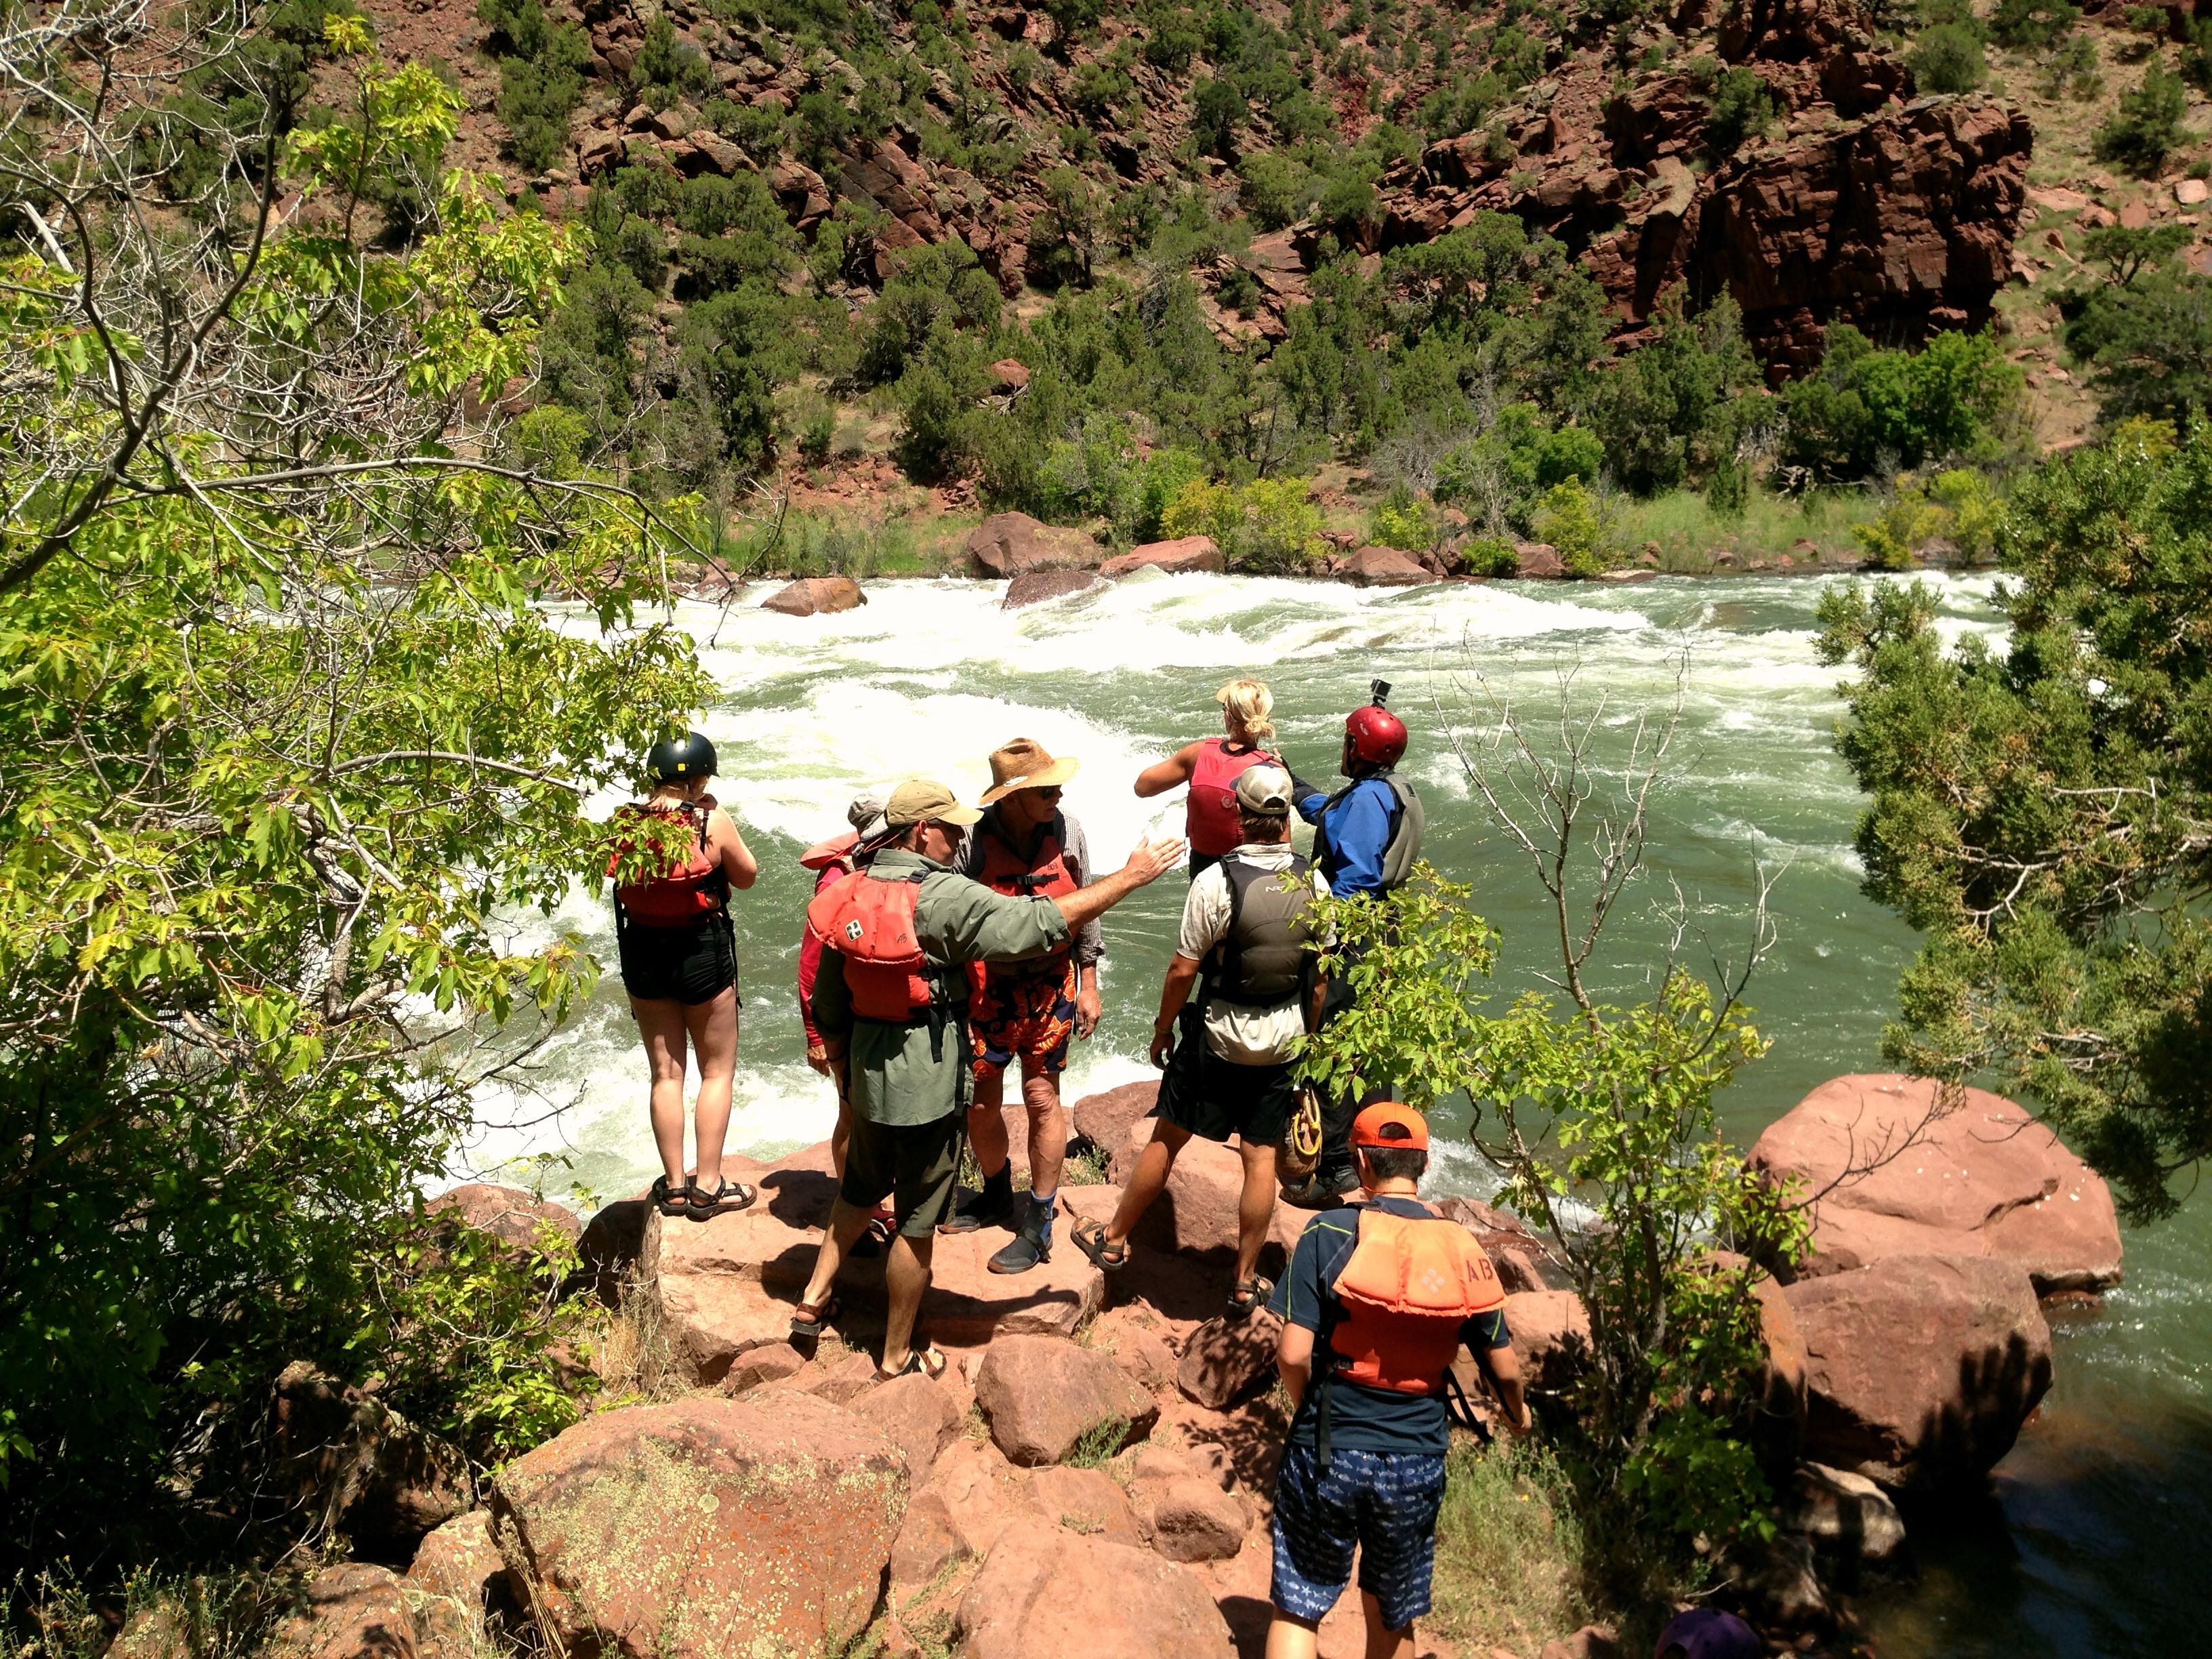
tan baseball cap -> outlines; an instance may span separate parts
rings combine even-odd
[[[950,790],[939,782],[917,778],[900,783],[891,792],[884,815],[890,828],[904,828],[923,822],[938,822],[955,825],[971,825],[981,817],[977,810],[960,805]]]
[[[1246,769],[1235,780],[1234,793],[1241,811],[1259,817],[1285,817],[1291,809],[1292,782],[1287,772],[1280,768],[1257,764]]]

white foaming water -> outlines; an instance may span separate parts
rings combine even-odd
[[[1430,856],[1452,876],[1474,878],[1486,914],[1510,927],[1511,894],[1481,890],[1504,869],[1488,828],[1474,822],[1461,766],[1435,726],[1442,713],[1473,739],[1495,718],[1470,696],[1474,674],[1525,714],[1555,702],[1562,674],[1577,675],[1578,701],[1605,696],[1607,727],[1618,732],[1671,696],[1687,649],[1685,751],[1699,755],[1677,825],[1706,860],[1795,855],[1842,882],[1852,878],[1845,836],[1856,797],[1826,745],[1838,672],[1814,659],[1811,609],[1823,581],[1654,582],[1632,587],[1454,585],[1389,592],[1290,580],[1141,575],[1037,607],[1001,611],[1002,585],[947,580],[878,584],[864,608],[799,619],[748,607],[678,607],[721,696],[696,718],[721,757],[718,790],[764,866],[761,885],[734,898],[745,1007],[730,1147],[771,1157],[827,1135],[835,1113],[830,1087],[803,1063],[792,973],[807,880],[793,864],[798,849],[842,828],[852,797],[915,775],[936,777],[969,800],[988,785],[988,752],[1018,734],[1082,762],[1066,802],[1087,829],[1096,865],[1111,869],[1144,837],[1182,830],[1181,794],[1139,802],[1128,787],[1141,767],[1218,726],[1210,693],[1224,678],[1255,672],[1274,686],[1281,746],[1309,780],[1328,781],[1343,712],[1365,699],[1369,677],[1389,678],[1416,737],[1406,768],[1431,801]],[[641,1187],[657,1165],[646,1120],[644,1061],[616,973],[611,921],[604,893],[576,889],[553,915],[515,918],[514,945],[526,950],[566,932],[585,939],[607,970],[599,992],[519,1074],[479,1090],[482,1127],[463,1156],[468,1169],[488,1171],[533,1155],[567,1158],[545,1181],[603,1196]],[[1143,1050],[1182,890],[1172,877],[1109,917],[1105,1025],[1072,1055],[1066,1098],[1150,1074]],[[1944,626],[1958,635],[1987,627],[1974,580],[1936,580]],[[1441,1157],[1437,1178],[1456,1186],[1486,1186],[1471,1158]]]

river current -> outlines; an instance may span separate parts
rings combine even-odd
[[[1017,735],[1082,762],[1064,799],[1109,869],[1146,833],[1181,828],[1180,796],[1144,803],[1128,787],[1141,766],[1218,728],[1213,688],[1238,673],[1264,677],[1274,690],[1280,745],[1304,777],[1329,775],[1344,714],[1382,677],[1414,734],[1406,768],[1429,802],[1428,858],[1474,892],[1504,939],[1496,989],[1502,1002],[1545,967],[1542,898],[1525,863],[1473,802],[1446,731],[1480,742],[1490,716],[1480,685],[1528,716],[1570,706],[1596,726],[1601,765],[1625,756],[1638,719],[1683,698],[1672,785],[1656,798],[1644,882],[1625,899],[1602,950],[1599,981],[1625,998],[1646,983],[1672,879],[1723,953],[1739,953],[1760,870],[1781,872],[1771,901],[1781,939],[1749,993],[1772,1052],[1746,1071],[1722,1103],[1728,1129],[1741,1144],[1826,1077],[1880,1067],[1879,1040],[1913,937],[1862,893],[1851,837],[1863,800],[1832,748],[1838,674],[1814,658],[1814,606],[1828,580],[1662,580],[1616,586],[1492,584],[1369,592],[1325,583],[1146,574],[1017,613],[999,609],[1001,585],[951,580],[878,584],[866,607],[832,617],[789,618],[752,608],[679,610],[720,693],[698,719],[721,759],[719,793],[763,864],[760,883],[734,902],[745,1006],[732,1149],[769,1157],[826,1137],[834,1111],[828,1089],[804,1064],[793,981],[799,918],[812,879],[795,861],[804,846],[843,828],[843,806],[858,790],[915,773],[939,777],[969,799],[988,782],[987,753]],[[2198,1197],[2178,1220],[2127,1235],[2127,1280],[2099,1313],[2057,1317],[2057,1384],[1997,1477],[1990,1504],[1909,1519],[1917,1568],[1911,1581],[1870,1588],[1860,1605],[1887,1659],[2155,1655],[2212,1650],[2189,1584],[2212,1528],[2212,1300],[2203,1263],[2212,1237],[2212,1199]],[[538,1053],[526,1084],[486,1091],[470,1170],[508,1171],[538,1155],[546,1188],[587,1201],[638,1191],[656,1169],[644,1108],[644,1066],[617,978],[605,896],[579,890],[554,916],[521,923],[519,944],[568,929],[588,939],[609,969],[596,998]],[[1170,876],[1109,915],[1104,1024],[1071,1063],[1067,1098],[1146,1074],[1143,1053],[1184,886]],[[1989,577],[1936,577],[1947,631],[1995,632]],[[1482,1191],[1483,1172],[1462,1152],[1438,1159],[1436,1189]]]

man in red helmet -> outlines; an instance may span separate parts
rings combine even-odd
[[[1383,705],[1389,685],[1377,680],[1370,704],[1354,710],[1346,719],[1340,769],[1350,782],[1333,794],[1301,783],[1297,804],[1299,814],[1317,829],[1314,856],[1336,896],[1382,896],[1405,881],[1418,858],[1425,818],[1418,796],[1394,769],[1408,745],[1406,725]]]
[[[1425,820],[1419,796],[1395,769],[1408,743],[1405,724],[1384,705],[1390,687],[1377,679],[1370,704],[1353,710],[1346,720],[1339,769],[1350,781],[1333,794],[1301,781],[1296,787],[1298,811],[1316,830],[1312,858],[1336,897],[1364,896],[1380,899],[1407,881],[1419,856]],[[1313,1171],[1304,1182],[1285,1190],[1285,1200],[1301,1207],[1326,1207],[1358,1184],[1347,1138],[1352,1118],[1361,1107],[1391,1093],[1388,1080],[1378,1080],[1364,1094],[1348,1093],[1326,1102],[1323,1115],[1323,1146]],[[1348,975],[1338,971],[1328,979],[1319,1019],[1324,1025],[1351,1006]]]

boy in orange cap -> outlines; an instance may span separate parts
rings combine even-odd
[[[1410,1106],[1383,1101],[1362,1110],[1349,1133],[1365,1201],[1316,1215],[1301,1237],[1273,1304],[1282,1320],[1278,1366],[1294,1408],[1277,1490],[1273,1532],[1273,1618],[1266,1659],[1315,1659],[1317,1626],[1348,1583],[1357,1547],[1369,1659],[1412,1659],[1414,1620],[1429,1610],[1437,1520],[1443,1494],[1449,1425],[1445,1376],[1463,1344],[1493,1383],[1510,1428],[1522,1432],[1529,1423],[1494,1265],[1465,1228],[1433,1214],[1413,1195],[1428,1164],[1428,1126]]]

